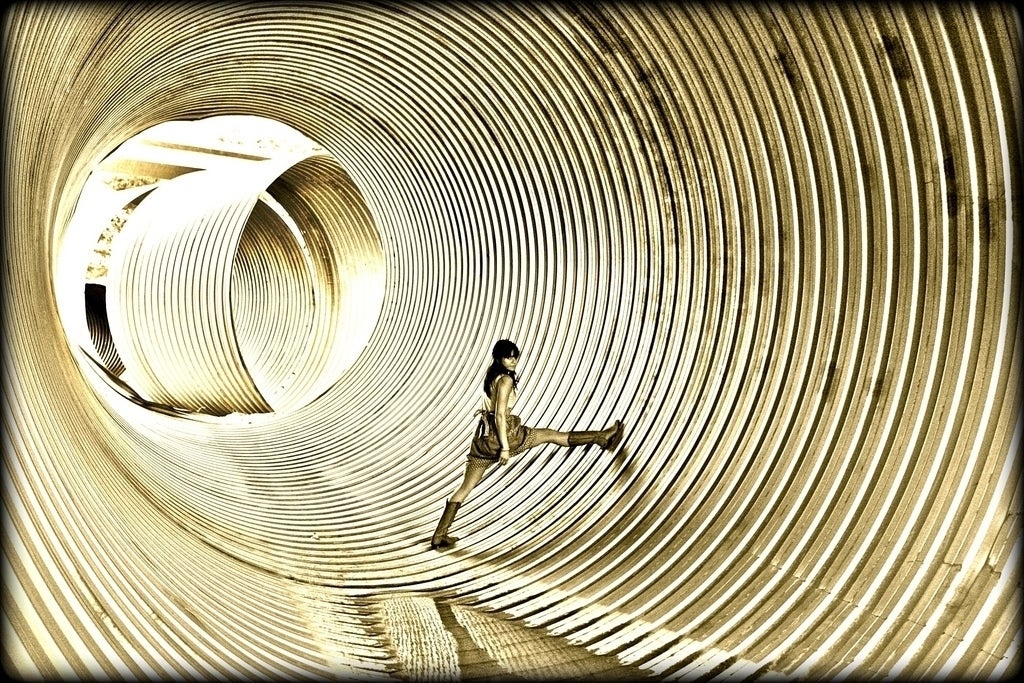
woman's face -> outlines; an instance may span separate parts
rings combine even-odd
[[[506,369],[511,371],[515,371],[519,361],[519,356],[507,356],[502,359],[502,364]]]

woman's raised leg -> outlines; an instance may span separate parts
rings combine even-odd
[[[596,444],[607,450],[615,448],[621,440],[624,430],[622,421],[615,421],[613,424],[600,431],[572,431],[566,432],[545,428],[532,428],[530,436],[531,445],[538,445],[548,443],[563,446],[570,446]]]

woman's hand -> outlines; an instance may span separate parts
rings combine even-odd
[[[499,457],[498,464],[502,466],[507,465],[509,461],[510,457],[510,453],[508,449],[501,449],[499,453]]]

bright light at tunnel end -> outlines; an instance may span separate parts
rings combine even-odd
[[[95,165],[79,197],[77,208],[55,249],[60,256],[55,275],[58,304],[68,341],[98,391],[115,402],[129,401],[160,413],[205,419],[280,414],[304,407],[328,390],[361,353],[379,317],[384,291],[384,267],[379,233],[355,183],[323,147],[285,124],[256,116],[223,116],[195,121],[167,121],[131,138]]]

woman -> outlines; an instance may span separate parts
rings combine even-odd
[[[511,412],[517,399],[518,379],[516,371],[520,355],[520,349],[511,340],[503,339],[496,342],[492,350],[492,362],[486,371],[483,386],[485,394],[476,433],[472,441],[463,481],[446,503],[445,509],[431,540],[431,549],[444,549],[454,546],[458,539],[447,534],[459,508],[473,489],[482,479],[487,469],[496,463],[501,466],[506,465],[511,457],[538,445],[551,443],[566,447],[579,445],[596,444],[607,450],[615,449],[622,439],[624,428],[622,421],[617,421],[602,431],[578,431],[564,432],[546,428],[534,428],[523,425],[519,417]]]

